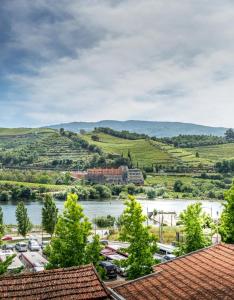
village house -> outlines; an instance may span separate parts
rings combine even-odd
[[[141,170],[137,169],[130,169],[126,166],[122,166],[118,168],[98,168],[88,169],[86,174],[85,176],[86,180],[87,180],[93,183],[104,184],[104,183],[115,184],[122,184],[133,183],[137,185],[141,185],[144,184],[144,179]]]

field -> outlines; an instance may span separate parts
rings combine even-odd
[[[152,166],[152,164],[172,164],[175,162],[175,158],[166,151],[162,149],[155,143],[153,143],[147,140],[142,139],[136,140],[129,140],[116,137],[102,133],[94,134],[99,136],[100,141],[93,141],[91,138],[92,134],[87,134],[83,136],[89,143],[97,145],[107,153],[118,154],[123,154],[124,157],[127,157],[129,150],[131,155],[134,165],[138,165],[139,167],[148,166]]]
[[[230,144],[217,145],[211,146],[195,147],[197,148],[188,149],[186,149],[194,154],[197,152],[199,153],[199,157],[202,159],[209,161],[210,163],[214,163],[218,161],[221,161],[225,159],[234,159],[234,143],[228,143]]]

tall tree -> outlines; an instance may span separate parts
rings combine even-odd
[[[228,129],[225,133],[225,139],[228,141],[233,141],[234,139],[234,130],[232,129]]]
[[[4,235],[5,229],[3,217],[3,212],[1,206],[0,209],[0,237]]]
[[[51,242],[51,247],[49,255],[49,261],[48,268],[55,268],[77,266],[87,263],[86,246],[87,248],[88,237],[91,233],[92,225],[85,216],[82,208],[77,202],[78,197],[74,194],[69,194],[64,204],[64,209],[63,214],[59,215],[57,223],[55,229],[55,234]]]
[[[203,248],[209,245],[210,244],[210,240],[206,237],[204,233],[204,229],[210,219],[210,217],[202,211],[202,204],[197,202],[188,206],[180,215],[180,219],[182,222],[184,226],[185,238],[185,242],[181,243],[178,248],[177,255],[180,255],[192,252],[193,251]]]
[[[51,196],[47,194],[45,198],[44,204],[42,208],[42,226],[44,230],[52,236],[54,232],[56,223],[57,222],[58,210],[52,196]]]
[[[219,230],[223,241],[227,243],[231,243],[234,244],[234,184],[233,182],[232,188],[226,193],[225,198],[226,201],[224,205],[224,209],[221,216],[221,221],[220,228]]]
[[[143,215],[141,206],[132,195],[128,199],[125,203],[126,207],[121,217],[121,222],[122,224],[120,234],[120,240],[131,243],[127,250],[128,254],[128,258],[122,263],[127,267],[128,278],[131,279],[137,278],[148,274],[152,272],[152,267],[155,262],[153,255],[157,249],[156,241],[156,237],[149,232],[149,228],[145,224],[147,217]]]
[[[27,209],[24,204],[22,201],[18,203],[16,210],[16,216],[18,231],[18,233],[24,237],[25,237],[28,232],[32,229],[32,223],[31,223],[27,213]]]

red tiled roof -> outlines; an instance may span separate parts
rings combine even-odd
[[[23,299],[27,300],[58,299],[99,299],[110,299],[108,295],[109,294],[100,280],[93,266],[88,264],[87,266],[75,267],[64,269],[49,270],[41,272],[11,276],[0,277],[0,299],[12,299],[16,300]]]
[[[103,169],[101,168],[95,168],[93,169],[88,169],[87,171],[88,175],[122,175],[123,171],[119,168],[118,169],[110,168]]]
[[[224,300],[234,299],[234,245],[222,244],[218,244],[218,245],[203,249],[181,257],[171,261],[154,266],[155,273],[149,275],[113,288],[113,291],[127,300],[150,300],[155,299],[160,300],[169,299],[173,300],[182,299],[204,300],[206,299],[215,300],[219,299]]]

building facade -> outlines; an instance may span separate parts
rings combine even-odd
[[[126,166],[122,166],[118,168],[100,168],[88,169],[86,174],[85,179],[92,183],[101,184],[106,184],[104,183],[113,184],[122,184],[133,183],[137,185],[140,184],[138,185],[144,184],[144,180],[142,172],[138,169],[130,169]]]

